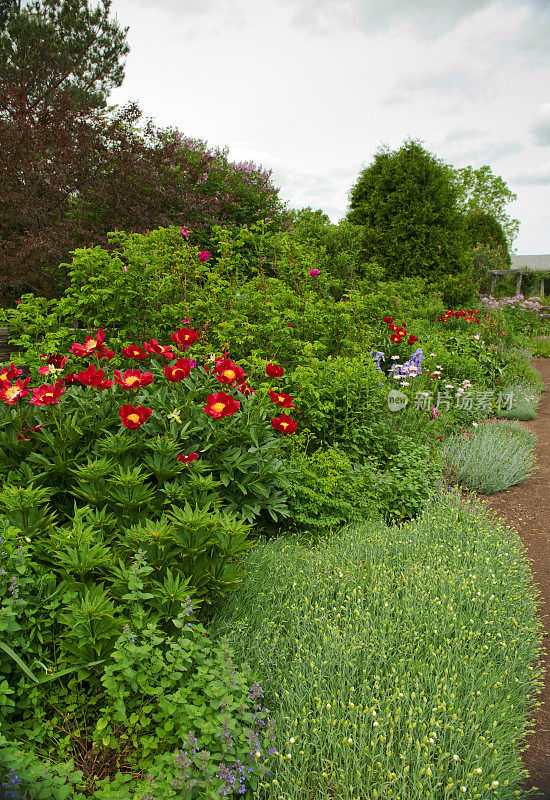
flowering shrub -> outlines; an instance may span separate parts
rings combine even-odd
[[[272,405],[266,396],[257,396],[243,381],[246,377],[243,368],[225,357],[199,367],[193,359],[179,359],[163,368],[162,361],[170,357],[167,346],[151,339],[143,345],[150,361],[147,370],[114,370],[114,382],[92,363],[86,369],[32,389],[30,404],[26,402],[29,381],[12,383],[7,377],[0,382],[5,411],[15,408],[5,419],[0,440],[0,474],[9,475],[10,484],[48,487],[48,511],[56,514],[61,524],[71,519],[75,503],[106,514],[115,514],[123,527],[137,523],[145,512],[149,519],[166,522],[166,514],[189,507],[189,512],[221,508],[253,523],[263,514],[275,520],[286,513],[285,478],[281,433],[294,433],[297,422],[290,418],[278,428],[271,423]],[[73,347],[79,361],[93,352],[96,361],[105,342],[101,330],[96,338],[87,337],[85,350]],[[219,589],[228,581],[221,564],[233,550],[219,546],[213,549],[222,562],[211,572]],[[282,395],[287,409],[293,405],[290,396]],[[25,525],[25,535],[37,533],[30,524]],[[195,332],[187,329],[186,337],[196,342]],[[14,379],[17,371],[12,367],[4,373]],[[130,359],[136,355],[135,348],[125,348]],[[56,377],[63,369],[49,365]],[[128,392],[133,393],[132,402],[127,401]],[[222,382],[225,391],[216,391]],[[191,453],[201,458],[189,459]]]

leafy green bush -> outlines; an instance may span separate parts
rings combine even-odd
[[[16,547],[12,528],[3,534],[4,559],[0,585],[3,612],[0,632],[9,634],[13,647],[0,650],[0,720],[3,745],[0,767],[9,768],[34,799],[63,800],[68,797],[131,800],[137,791],[153,790],[155,797],[177,797],[179,790],[189,790],[188,797],[214,798],[236,786],[252,786],[265,776],[275,731],[262,702],[263,690],[251,677],[249,669],[235,665],[226,643],[212,643],[202,625],[193,620],[193,606],[188,595],[174,612],[172,634],[167,636],[152,614],[151,569],[139,553],[127,581],[125,594],[116,606],[108,602],[101,584],[91,587],[80,604],[69,587],[56,586],[47,571],[32,561],[27,547]],[[109,648],[96,649],[94,662],[64,668],[63,649],[85,655],[86,646],[109,642]]]
[[[494,420],[487,420],[471,433],[465,432],[446,441],[441,448],[441,455],[449,477],[466,487],[488,494],[500,491],[525,480],[531,473],[534,462],[535,435],[517,423]]]
[[[314,536],[319,536],[353,521],[362,521],[376,513],[375,496],[375,468],[370,464],[353,463],[341,450],[334,448],[329,450],[317,450],[311,456],[297,449],[293,451],[290,461],[291,475],[289,489],[289,524],[292,530],[299,531]]]
[[[529,569],[515,532],[494,524],[479,503],[464,504],[457,494],[439,494],[415,521],[391,528],[374,521],[323,539],[312,549],[299,539],[278,539],[250,553],[246,581],[216,615],[216,632],[228,633],[239,659],[246,659],[259,673],[280,733],[279,759],[260,796],[269,800],[289,797],[298,800],[329,796],[342,799],[423,797],[435,800],[450,796],[511,798],[524,777],[520,755],[539,674],[533,663],[541,640]]]
[[[286,383],[298,408],[303,426],[313,434],[316,447],[328,448],[336,446],[353,459],[363,461],[368,453],[368,446],[371,439],[370,431],[373,419],[383,406],[385,395],[382,378],[368,352],[352,358],[339,357],[324,359],[311,355],[288,374]]]

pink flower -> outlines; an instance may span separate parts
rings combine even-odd
[[[204,250],[200,252],[198,257],[199,261],[204,263],[210,259],[211,255],[209,252]]]
[[[128,267],[127,266],[123,266],[122,269],[122,271],[126,272],[128,271]]]
[[[189,232],[187,231],[182,227],[181,226],[180,231],[182,236],[186,239],[190,238],[189,237]]]
[[[313,277],[315,277],[319,275],[320,274],[320,270],[318,269],[313,269],[309,271],[309,275]]]

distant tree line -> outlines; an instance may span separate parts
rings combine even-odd
[[[109,16],[110,0],[102,0],[93,9],[87,0],[37,0],[24,7],[18,2],[0,0],[0,300],[8,305],[24,291],[53,295],[63,290],[65,276],[57,267],[70,258],[70,251],[78,247],[107,244],[107,233],[114,230],[143,233],[160,226],[173,224],[203,232],[214,224],[245,224],[265,217],[282,218],[285,212],[268,173],[251,163],[234,164],[228,158],[228,151],[209,148],[205,142],[188,138],[175,128],[158,129],[151,121],[144,121],[137,105],[109,109],[107,102],[110,91],[122,83],[124,75],[123,61],[128,52],[127,31]]]
[[[108,244],[107,233],[117,230],[139,233],[174,224],[196,232],[196,241],[206,241],[213,225],[239,226],[265,219],[288,225],[290,217],[271,181],[271,174],[251,163],[232,164],[226,149],[210,148],[204,141],[188,138],[175,128],[160,128],[143,118],[138,106],[108,107],[109,92],[123,83],[125,58],[128,53],[127,30],[110,17],[110,0],[91,6],[89,0],[33,0],[25,6],[20,0],[0,0],[0,302],[9,306],[25,291],[52,297],[63,292],[67,276],[58,266],[69,261],[72,249]],[[516,197],[489,167],[454,169],[427,152],[420,142],[411,140],[395,151],[382,147],[351,189],[348,221],[361,228],[361,262],[382,269],[388,278],[416,275],[438,279],[445,275],[460,281],[492,266],[510,264],[509,253],[519,223],[506,215],[505,205]],[[334,257],[345,260],[337,247]]]

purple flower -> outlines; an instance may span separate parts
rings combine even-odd
[[[199,261],[204,263],[210,259],[211,255],[209,252],[204,250],[200,252],[198,257]]]
[[[313,277],[316,277],[320,274],[320,270],[315,268],[309,271],[309,275]]]

